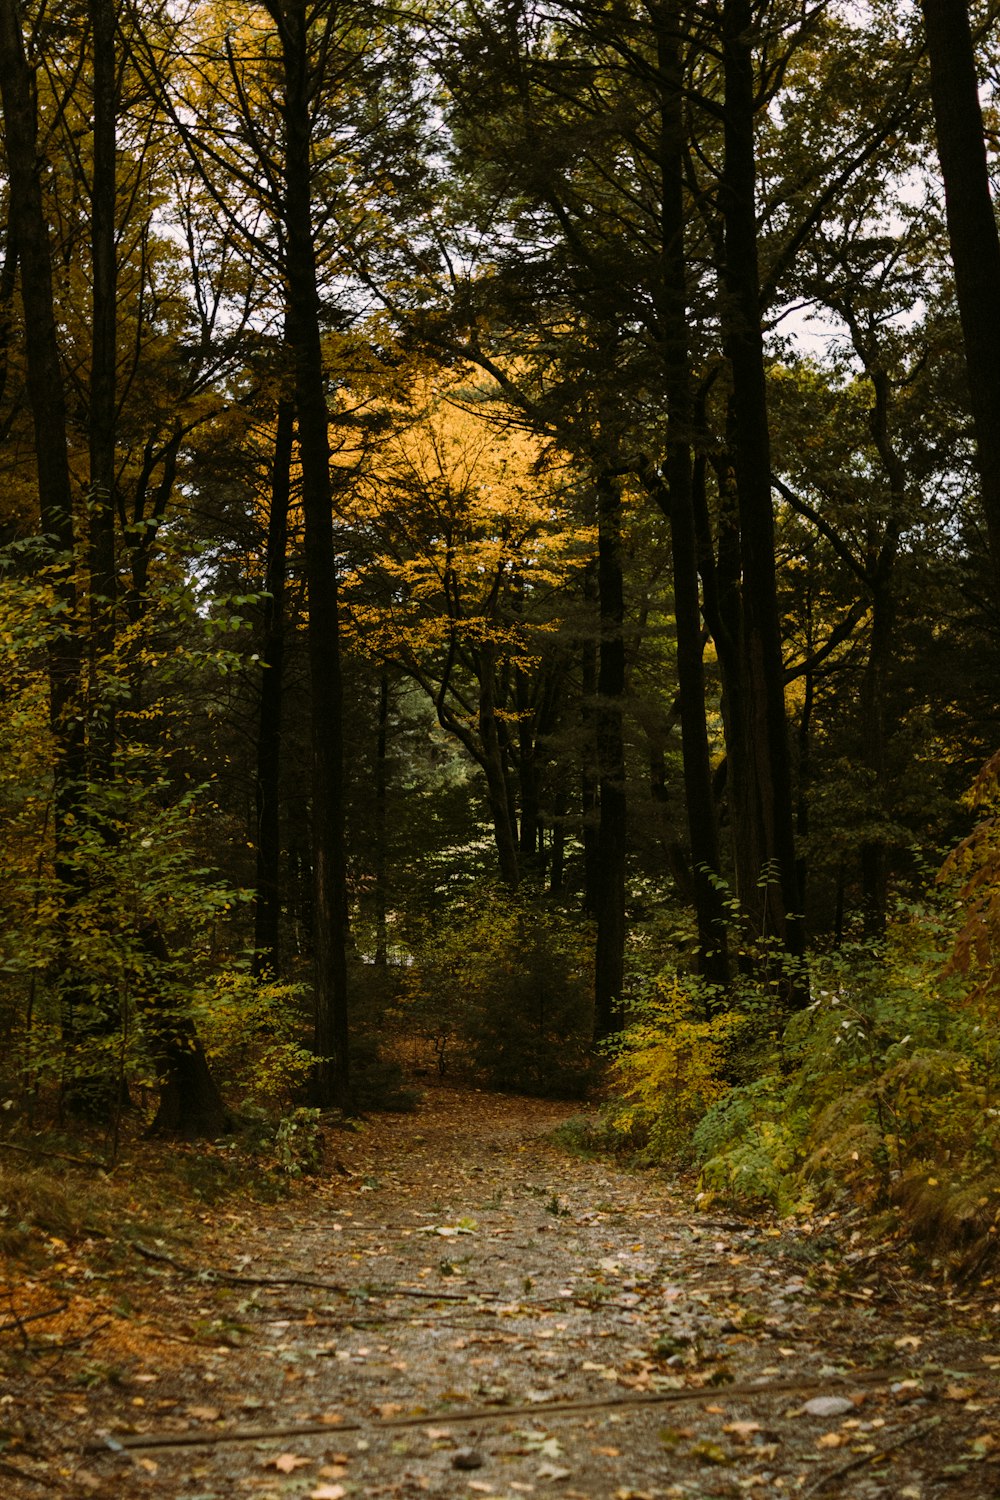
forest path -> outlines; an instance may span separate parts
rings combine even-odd
[[[435,1086],[414,1115],[378,1116],[361,1133],[330,1132],[328,1177],[278,1204],[206,1212],[182,1260],[150,1244],[118,1287],[116,1312],[136,1333],[118,1348],[111,1378],[85,1378],[100,1352],[90,1345],[85,1365],[70,1354],[0,1396],[23,1438],[0,1463],[3,1496],[185,1497],[189,1500],[368,1497],[564,1496],[569,1500],[683,1496],[991,1497],[1000,1494],[1000,1361],[990,1340],[1000,1306],[982,1297],[955,1298],[897,1275],[880,1277],[863,1258],[830,1260],[830,1226],[784,1228],[687,1214],[659,1177],[569,1155],[550,1135],[572,1107]]]

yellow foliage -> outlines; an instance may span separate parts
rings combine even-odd
[[[698,1119],[730,1090],[722,1075],[727,1050],[747,1022],[743,1016],[731,1012],[704,1019],[694,1015],[691,1000],[676,975],[663,974],[656,980],[654,998],[646,1005],[641,1019],[629,1027],[613,1067],[613,1084],[622,1101],[609,1117],[613,1131],[641,1146],[646,1146],[652,1156],[665,1157],[682,1149]]]
[[[557,627],[550,597],[565,585],[567,573],[586,564],[595,549],[595,531],[567,516],[563,478],[548,461],[537,437],[500,420],[499,403],[471,392],[467,375],[459,371],[448,379],[423,377],[414,380],[408,407],[388,410],[390,433],[371,456],[342,513],[343,521],[370,540],[371,561],[344,579],[350,629],[362,650],[414,663],[450,644],[474,651],[499,649],[506,659],[526,668],[538,659],[541,635]]]

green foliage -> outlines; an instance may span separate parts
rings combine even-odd
[[[415,963],[407,975],[402,1005],[403,1025],[430,1040],[443,1072],[454,1052],[470,1063],[483,1080],[500,1090],[576,1098],[584,1093],[595,1075],[590,1045],[593,1020],[590,943],[584,933],[556,909],[531,900],[530,896],[485,884],[468,890],[444,919],[426,925],[415,945]]]
[[[784,1212],[847,1195],[869,1209],[894,1209],[911,1232],[951,1248],[989,1240],[1000,1208],[1000,1132],[997,1107],[998,1018],[969,1003],[970,985],[950,964],[956,933],[954,906],[948,899],[930,898],[897,916],[884,946],[847,948],[815,965],[813,1005],[790,1021],[783,1039],[782,1063],[763,1077],[739,1086],[714,1103],[692,1134],[706,1190],[747,1201],[768,1202]]]
[[[195,1010],[199,1033],[214,1074],[221,1088],[235,1099],[262,1108],[281,1108],[293,1102],[314,1067],[314,1058],[306,1043],[306,1010],[302,986],[254,978],[244,970],[229,967],[212,976],[197,995]]]
[[[320,1110],[316,1108],[299,1107],[279,1121],[275,1134],[274,1145],[277,1171],[288,1177],[316,1174],[320,1169],[322,1140],[319,1122]]]
[[[82,773],[78,778],[57,777],[58,744],[49,726],[45,650],[60,633],[83,626],[67,619],[50,582],[54,563],[44,561],[30,581],[21,577],[23,547],[0,554],[0,683],[6,710],[0,722],[0,834],[8,854],[0,878],[6,920],[0,935],[0,1022],[8,1035],[6,1087],[27,1097],[50,1085],[108,1115],[129,1084],[156,1078],[158,1043],[175,1022],[190,1025],[201,988],[227,952],[226,927],[249,894],[220,879],[204,851],[219,841],[219,814],[209,783],[195,784],[186,736],[200,673],[212,678],[237,658],[221,641],[241,624],[229,603],[222,623],[199,605],[188,582],[181,579],[148,596],[140,617],[118,635],[113,659],[96,663],[88,688]],[[94,725],[113,713],[117,740],[112,759],[102,772]],[[56,851],[54,786],[64,798],[62,844]],[[167,716],[166,708],[182,691],[189,709]],[[188,633],[183,642],[177,638],[178,621]]]
[[[693,1126],[729,1088],[724,1076],[727,1060],[736,1042],[748,1031],[746,1017],[730,1011],[707,1018],[696,986],[687,986],[673,973],[665,972],[656,977],[647,996],[635,1005],[631,1023],[616,1044],[611,1082],[619,1101],[609,1109],[608,1118],[613,1136],[648,1161],[663,1161],[683,1154]]]

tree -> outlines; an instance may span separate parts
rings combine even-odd
[[[970,400],[976,438],[981,494],[994,576],[994,609],[1000,596],[1000,246],[978,90],[974,44],[966,0],[921,0],[931,72],[931,90],[955,280],[969,380]]]

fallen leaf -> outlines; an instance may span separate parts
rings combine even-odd
[[[537,1478],[553,1482],[570,1478],[572,1470],[563,1468],[551,1463],[546,1462],[538,1466],[535,1472]]]
[[[619,1448],[610,1446],[596,1446],[592,1449],[595,1454],[610,1457],[621,1457],[621,1451]]]
[[[762,1427],[758,1422],[748,1421],[734,1421],[724,1425],[722,1431],[727,1434],[734,1436],[739,1442],[748,1442],[753,1435],[762,1431]]]
[[[334,1480],[342,1478],[347,1474],[348,1470],[344,1463],[338,1462],[322,1466],[318,1472],[318,1477],[325,1480]]]
[[[831,1431],[820,1436],[817,1440],[817,1446],[824,1449],[841,1447],[844,1441],[844,1437],[839,1432]]]
[[[263,1467],[272,1467],[281,1473],[290,1474],[300,1467],[308,1466],[313,1462],[312,1458],[298,1456],[290,1452],[286,1452],[271,1458],[266,1459],[263,1463]]]
[[[187,1415],[197,1420],[209,1422],[216,1421],[220,1419],[222,1415],[221,1411],[217,1408],[206,1406],[188,1406],[186,1410]]]
[[[343,1500],[347,1492],[341,1484],[329,1484],[323,1483],[310,1492],[310,1500]]]

